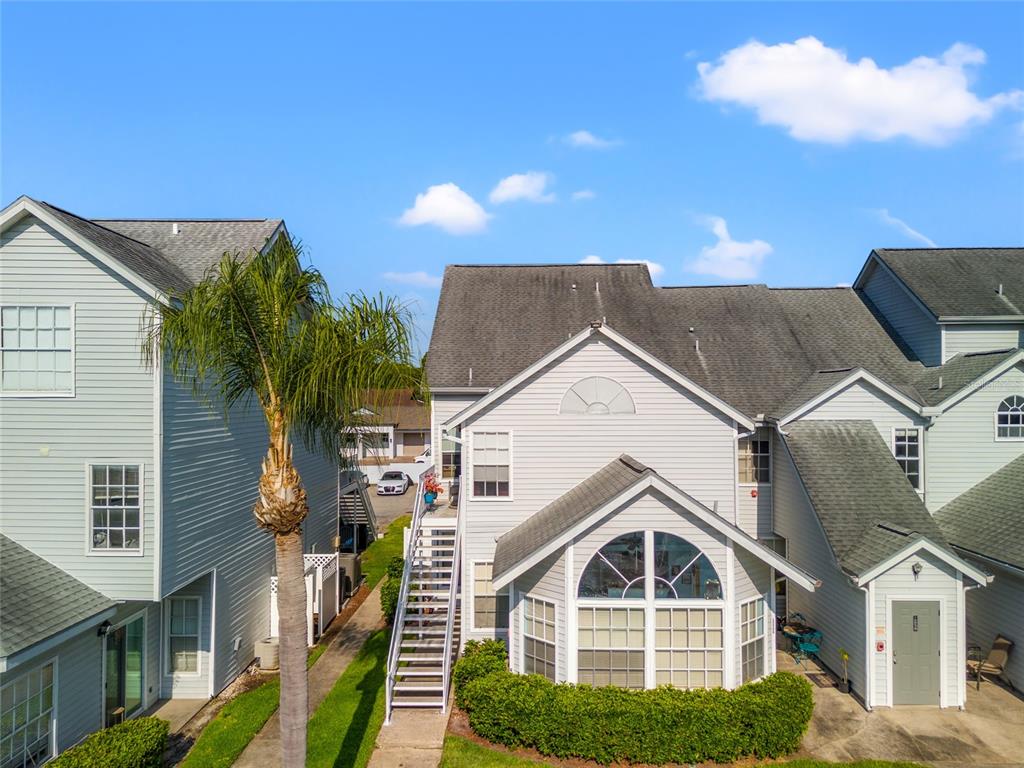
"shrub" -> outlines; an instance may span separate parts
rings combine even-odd
[[[393,623],[398,601],[404,569],[404,559],[400,556],[394,556],[388,563],[386,569],[387,579],[381,587],[380,597],[382,613],[389,624]]]
[[[48,764],[52,768],[160,768],[168,737],[168,722],[154,717],[140,717],[119,724],[92,734],[78,745],[64,752]]]
[[[491,640],[480,641],[470,640],[465,645],[461,657],[456,663],[452,672],[452,684],[455,691],[456,703],[464,709],[468,709],[468,702],[463,699],[463,692],[471,681],[481,678],[496,672],[504,672],[508,670],[508,656],[505,644],[501,641]]]
[[[528,747],[559,758],[583,758],[606,764],[618,761],[655,764],[670,763],[730,762],[747,757],[776,758],[797,750],[813,710],[811,686],[804,678],[783,671],[734,690],[683,690],[670,687],[642,690],[553,683],[538,675],[517,675],[502,669],[485,672],[499,658],[478,652],[459,661],[453,676],[457,703],[467,712],[472,729],[483,738],[510,747]],[[459,666],[468,660],[472,666],[459,673]]]

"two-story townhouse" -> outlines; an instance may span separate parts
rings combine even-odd
[[[210,698],[251,663],[255,641],[270,635],[270,583],[274,561],[272,536],[257,528],[251,515],[268,434],[260,412],[237,408],[225,420],[220,408],[195,398],[190,385],[177,382],[159,363],[147,367],[142,356],[144,332],[152,307],[199,281],[224,253],[257,251],[287,233],[281,220],[88,220],[23,196],[0,213],[0,317],[2,336],[0,379],[0,715],[0,763],[33,766],[105,725],[138,714],[162,698]],[[311,513],[304,527],[306,551],[327,552],[337,531],[337,464],[297,447],[298,464],[308,491]]]
[[[1024,353],[1011,347],[965,351],[924,363],[893,321],[862,288],[772,289],[762,286],[655,288],[643,265],[557,265],[504,267],[452,266],[446,270],[428,358],[434,456],[439,474],[460,480],[455,531],[462,638],[505,637],[514,670],[572,682],[730,688],[775,670],[775,620],[795,612],[822,632],[820,659],[841,672],[840,651],[847,651],[851,688],[867,707],[916,703],[963,707],[968,600],[993,580],[988,568],[951,546],[930,512],[1014,461],[1024,444],[1002,433],[1020,421],[1015,391],[1024,397]],[[1024,264],[1024,250],[1000,250],[987,278],[1010,301]],[[439,625],[410,609],[394,658],[415,649]],[[394,704],[424,705],[430,685],[404,685],[400,674]],[[427,515],[428,542],[443,524]],[[968,458],[956,448],[971,440]]]

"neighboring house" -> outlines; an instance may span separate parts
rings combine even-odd
[[[430,425],[430,408],[421,400],[416,399],[412,387],[386,391],[374,391],[367,393],[363,407],[354,413],[354,423],[345,437],[345,455],[360,466],[374,483],[390,463],[413,463],[416,457],[422,454],[429,445]]]
[[[916,703],[961,708],[965,702],[966,604],[987,591],[994,569],[952,546],[930,514],[1024,455],[1020,422],[1024,393],[1024,360],[1018,328],[1024,321],[1024,249],[874,251],[856,288],[770,289],[763,285],[657,288],[644,265],[451,266],[446,269],[427,361],[436,470],[462,479],[457,522],[426,515],[424,541],[447,530],[460,544],[461,640],[498,637],[507,640],[513,671],[541,673],[554,680],[631,686],[733,687],[775,671],[776,620],[796,611],[823,633],[820,660],[841,673],[840,649],[848,650],[851,687],[868,708]],[[396,663],[442,625],[421,614],[426,596],[406,612]],[[426,704],[413,679],[400,677],[391,695],[396,706]],[[882,296],[872,281],[899,273]],[[913,345],[938,347],[925,362]],[[417,548],[427,562],[439,565],[427,545]],[[1003,508],[1020,519],[1021,505]]]
[[[143,328],[153,307],[200,280],[225,251],[251,252],[287,234],[281,220],[89,220],[23,196],[0,213],[0,320],[3,340],[0,380],[0,678],[3,705],[0,760],[5,765],[34,765],[105,725],[138,714],[161,698],[210,698],[251,663],[255,641],[270,635],[270,581],[274,565],[273,537],[258,528],[252,514],[267,436],[261,413],[235,408],[226,424],[220,409],[200,402],[158,363],[153,370],[142,363]],[[304,528],[306,551],[327,552],[337,531],[337,465],[296,446],[297,462],[308,492],[311,511]]]

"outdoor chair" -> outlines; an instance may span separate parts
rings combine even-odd
[[[984,675],[1001,678],[1004,676],[1010,652],[1014,645],[1013,641],[1006,638],[1001,635],[997,635],[987,656],[984,660],[968,660],[967,664],[969,670],[975,677],[979,688]]]

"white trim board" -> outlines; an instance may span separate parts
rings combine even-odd
[[[856,368],[846,377],[821,393],[805,402],[778,421],[779,426],[783,426],[798,419],[807,413],[843,391],[855,383],[862,382],[868,384],[892,398],[916,415],[921,415],[922,406],[918,403],[869,372],[861,368]]]
[[[567,340],[497,388],[493,389],[471,405],[442,424],[443,431],[464,423],[535,375],[548,365],[593,337],[599,334],[616,344],[705,402],[750,430],[754,429],[755,424],[751,419],[647,352],[603,323],[595,323]]]
[[[945,708],[949,706],[947,692],[947,681],[948,675],[945,651],[947,647],[946,612],[946,599],[944,595],[926,594],[916,595],[886,594],[886,634],[887,638],[885,658],[886,668],[886,706],[893,708],[893,668],[892,657],[895,634],[892,617],[893,602],[937,602],[939,606],[939,649],[940,683],[939,708]]]
[[[557,550],[562,549],[591,527],[598,520],[650,490],[658,491],[703,522],[783,574],[808,591],[813,591],[821,584],[820,580],[799,568],[684,492],[655,473],[651,472],[641,476],[621,493],[598,508],[574,525],[493,580],[496,589],[503,587]]]

